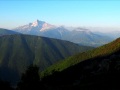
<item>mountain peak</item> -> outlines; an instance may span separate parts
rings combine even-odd
[[[24,31],[25,31],[25,33],[29,32],[33,32],[34,31],[35,32],[36,30],[38,34],[38,31],[44,31],[57,27],[55,26],[50,24],[43,21],[41,21],[37,19],[38,20],[36,20],[33,22],[26,25],[15,28],[14,30],[18,30],[19,32]]]
[[[42,21],[41,21],[37,19],[37,20],[32,23],[32,27],[33,25],[35,27],[41,25],[39,24],[44,24],[46,22]]]
[[[51,28],[54,28],[55,26],[50,24],[43,21],[41,21],[37,19],[37,20],[33,22],[31,26],[34,27],[39,27],[37,28],[41,31],[47,30]]]

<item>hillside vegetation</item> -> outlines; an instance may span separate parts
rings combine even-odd
[[[5,36],[1,36],[0,39],[0,75],[1,79],[6,80],[13,81],[14,79],[19,79],[19,78],[24,71],[25,71],[28,66],[32,64],[35,65],[39,66],[40,70],[41,71],[48,67],[49,66],[59,61],[64,59],[69,56],[70,56],[79,52],[82,52],[87,50],[92,49],[91,47],[81,46],[78,45],[67,41],[65,41],[54,39],[47,38],[38,36],[22,35],[7,35]],[[16,81],[18,80],[14,80]]]
[[[62,61],[58,62],[58,63],[51,66],[41,73],[42,76],[52,74],[52,71],[61,71],[69,67],[79,63],[85,60],[86,60],[98,57],[103,57],[114,53],[120,50],[120,38],[119,38],[114,41],[105,45],[89,51],[80,53],[73,56],[69,57],[66,59]]]
[[[119,82],[120,80],[120,38],[118,38],[118,39],[110,43],[98,48],[82,53],[72,56],[46,69],[41,75],[45,76],[41,78],[43,78],[42,81],[47,89],[47,90],[51,90],[52,87],[52,90],[90,90],[107,90],[105,89],[114,90],[118,90],[120,89],[119,85],[120,86]]]

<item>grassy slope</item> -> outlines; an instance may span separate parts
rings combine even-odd
[[[69,67],[72,66],[73,66],[85,60],[91,59],[97,57],[106,56],[118,51],[120,48],[120,38],[118,38],[118,39],[110,43],[105,45],[89,51],[77,54],[66,59],[62,61],[58,62],[58,63],[51,66],[41,73],[42,76],[46,75],[44,76],[52,74],[53,71],[60,71],[64,70]]]
[[[52,68],[51,72],[48,73],[47,71],[43,73],[46,74],[52,74],[47,76],[43,78],[42,79],[42,80],[44,84],[47,88],[47,90],[51,90],[52,87],[52,90],[89,90],[107,90],[105,89],[114,90],[119,90],[120,88],[120,83],[118,83],[120,80],[120,38],[116,40],[108,44],[93,50],[86,52],[86,54],[81,54],[73,56],[70,60],[73,60],[72,65],[66,68],[61,68],[60,66],[56,66],[57,69],[56,70],[60,71],[61,72],[55,72],[53,68]],[[75,63],[74,60],[78,60],[78,63]],[[70,65],[65,63],[63,64]],[[84,61],[79,61],[82,60]],[[59,70],[58,69],[58,67],[59,67]],[[68,63],[68,61],[66,62]],[[48,70],[50,70],[49,68]],[[84,55],[86,56],[83,56]]]

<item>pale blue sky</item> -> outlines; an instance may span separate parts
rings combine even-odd
[[[55,25],[75,26],[84,26],[103,27],[120,27],[120,1],[118,0],[96,0],[10,0],[0,0],[0,27],[3,28],[12,28],[23,25],[36,20],[37,19],[48,22],[49,23]]]

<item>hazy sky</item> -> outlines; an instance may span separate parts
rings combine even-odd
[[[12,28],[23,25],[36,20],[37,19],[48,22],[49,23],[55,25],[75,26],[84,26],[103,27],[120,27],[120,1],[118,0],[96,0],[10,0],[0,0],[0,27],[3,28]]]

